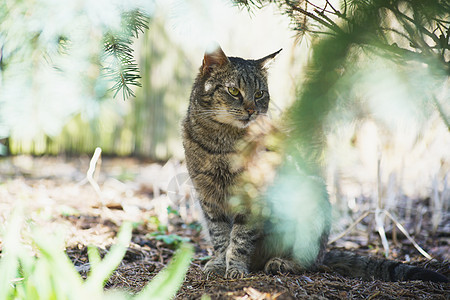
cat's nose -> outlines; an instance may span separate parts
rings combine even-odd
[[[247,111],[249,115],[250,116],[254,114],[255,112],[255,110],[253,109],[247,109]]]

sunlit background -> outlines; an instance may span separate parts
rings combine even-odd
[[[60,4],[61,12],[53,15],[49,9],[47,18],[42,18],[44,11],[34,11],[30,8],[32,20],[23,20],[26,25],[43,27],[50,36],[65,33],[57,22],[64,14],[75,23],[86,23],[86,28],[77,29],[86,41],[76,41],[81,49],[62,62],[71,78],[57,74],[46,67],[44,58],[36,64],[32,62],[21,70],[6,69],[3,75],[1,122],[2,136],[9,136],[8,144],[12,154],[33,154],[92,153],[95,147],[101,147],[104,153],[115,155],[136,155],[162,161],[172,156],[183,157],[179,132],[179,125],[187,107],[191,86],[202,61],[205,49],[213,42],[219,43],[228,55],[258,59],[283,47],[283,53],[271,70],[270,80],[274,114],[280,116],[280,109],[292,101],[295,89],[295,82],[307,54],[307,47],[296,47],[294,33],[288,30],[289,20],[274,7],[270,6],[260,11],[251,12],[240,9],[229,1],[218,0],[180,1],[152,1],[146,5],[151,17],[149,28],[134,44],[136,59],[140,68],[142,88],[134,88],[137,98],[121,99],[121,92],[114,99],[111,94],[105,95],[106,83],[98,78],[99,72],[91,60],[95,58],[91,48],[100,45],[99,33],[96,28],[103,19],[107,26],[115,25],[114,14],[101,6],[82,1],[71,1],[88,7],[87,15],[78,15],[77,9]],[[23,50],[24,54],[38,56],[43,49],[55,48],[54,41],[50,38],[33,49]],[[75,25],[67,21],[68,31]],[[3,144],[2,153],[7,154]],[[8,32],[12,41],[13,32]]]

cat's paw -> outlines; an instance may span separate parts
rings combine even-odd
[[[248,274],[248,269],[244,267],[240,266],[233,266],[228,268],[227,268],[225,277],[228,279],[240,279],[244,277],[244,276]]]
[[[264,271],[266,274],[291,273],[295,274],[300,272],[301,271],[301,267],[295,262],[291,260],[275,257],[271,259],[265,264]]]
[[[223,258],[221,259],[216,257],[207,262],[203,270],[203,271],[207,276],[215,274],[221,276],[225,276],[226,268],[225,260]]]

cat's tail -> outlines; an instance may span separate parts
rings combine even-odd
[[[329,267],[333,270],[345,276],[362,278],[364,280],[368,280],[377,279],[385,281],[400,281],[417,280],[437,282],[449,282],[447,277],[439,273],[422,268],[401,263],[393,260],[379,259],[362,256],[350,252],[334,250],[326,253],[323,262],[323,264]]]

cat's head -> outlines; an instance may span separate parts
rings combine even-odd
[[[267,67],[274,58],[281,50],[257,60],[249,60],[236,57],[227,57],[221,48],[218,46],[212,51],[207,51],[204,56],[203,62],[195,86],[195,104],[190,113],[196,114],[202,118],[210,118],[215,121],[220,123],[227,124],[240,128],[245,128],[260,115],[267,114],[270,97],[267,82]]]

